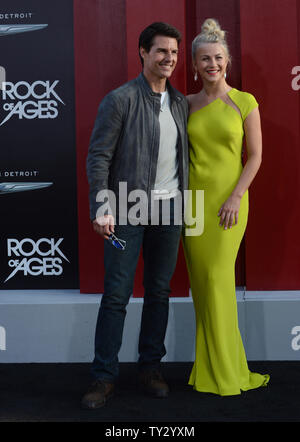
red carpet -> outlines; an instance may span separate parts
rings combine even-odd
[[[121,364],[116,394],[103,408],[93,411],[80,409],[80,400],[90,382],[89,373],[89,364],[0,364],[0,422],[102,422],[102,428],[111,428],[117,422],[134,422],[139,425],[143,422],[150,426],[151,422],[172,423],[178,427],[180,423],[219,422],[300,422],[300,362],[292,361],[265,361],[263,362],[248,362],[251,370],[271,374],[271,380],[267,387],[243,393],[238,396],[225,397],[195,392],[187,383],[188,375],[191,367],[191,363],[163,363],[163,372],[171,388],[171,393],[168,399],[157,399],[146,397],[140,392],[137,383],[136,364]]]

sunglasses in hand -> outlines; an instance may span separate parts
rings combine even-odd
[[[122,250],[124,250],[126,246],[126,241],[118,238],[112,233],[111,233],[108,238],[108,239],[115,248]]]

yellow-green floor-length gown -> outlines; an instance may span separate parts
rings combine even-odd
[[[253,95],[232,88],[227,95],[238,109],[219,98],[202,108],[190,114],[188,124],[190,148],[189,190],[204,190],[204,232],[199,236],[191,236],[183,235],[183,245],[188,270],[196,317],[196,337],[195,360],[190,376],[189,383],[196,391],[213,393],[221,395],[236,395],[247,390],[267,385],[270,376],[249,372],[248,365],[238,325],[238,317],[235,286],[235,263],[239,247],[246,228],[248,213],[248,191],[242,197],[239,214],[238,223],[231,228],[226,230],[219,226],[220,219],[218,215],[219,210],[237,184],[242,171],[242,149],[244,133],[243,123],[248,114],[258,105]]]

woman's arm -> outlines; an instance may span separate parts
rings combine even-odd
[[[220,225],[223,225],[225,229],[233,227],[234,221],[237,225],[241,198],[249,187],[258,171],[262,160],[262,138],[260,116],[258,108],[254,108],[247,117],[244,122],[244,127],[247,149],[247,161],[244,167],[239,180],[236,186],[230,196],[222,206],[219,211],[218,216],[220,216]]]

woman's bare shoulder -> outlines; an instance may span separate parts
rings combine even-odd
[[[199,107],[201,104],[200,94],[198,93],[194,94],[190,94],[186,96],[186,98],[188,102],[189,108],[189,112],[192,113],[194,109],[199,108]]]
[[[194,101],[195,97],[197,94],[190,94],[186,96],[187,101],[190,103]]]
[[[190,94],[186,96],[187,102],[188,100],[189,107],[190,109],[195,106],[196,103],[198,99],[198,95],[200,94],[196,93],[198,94]]]

